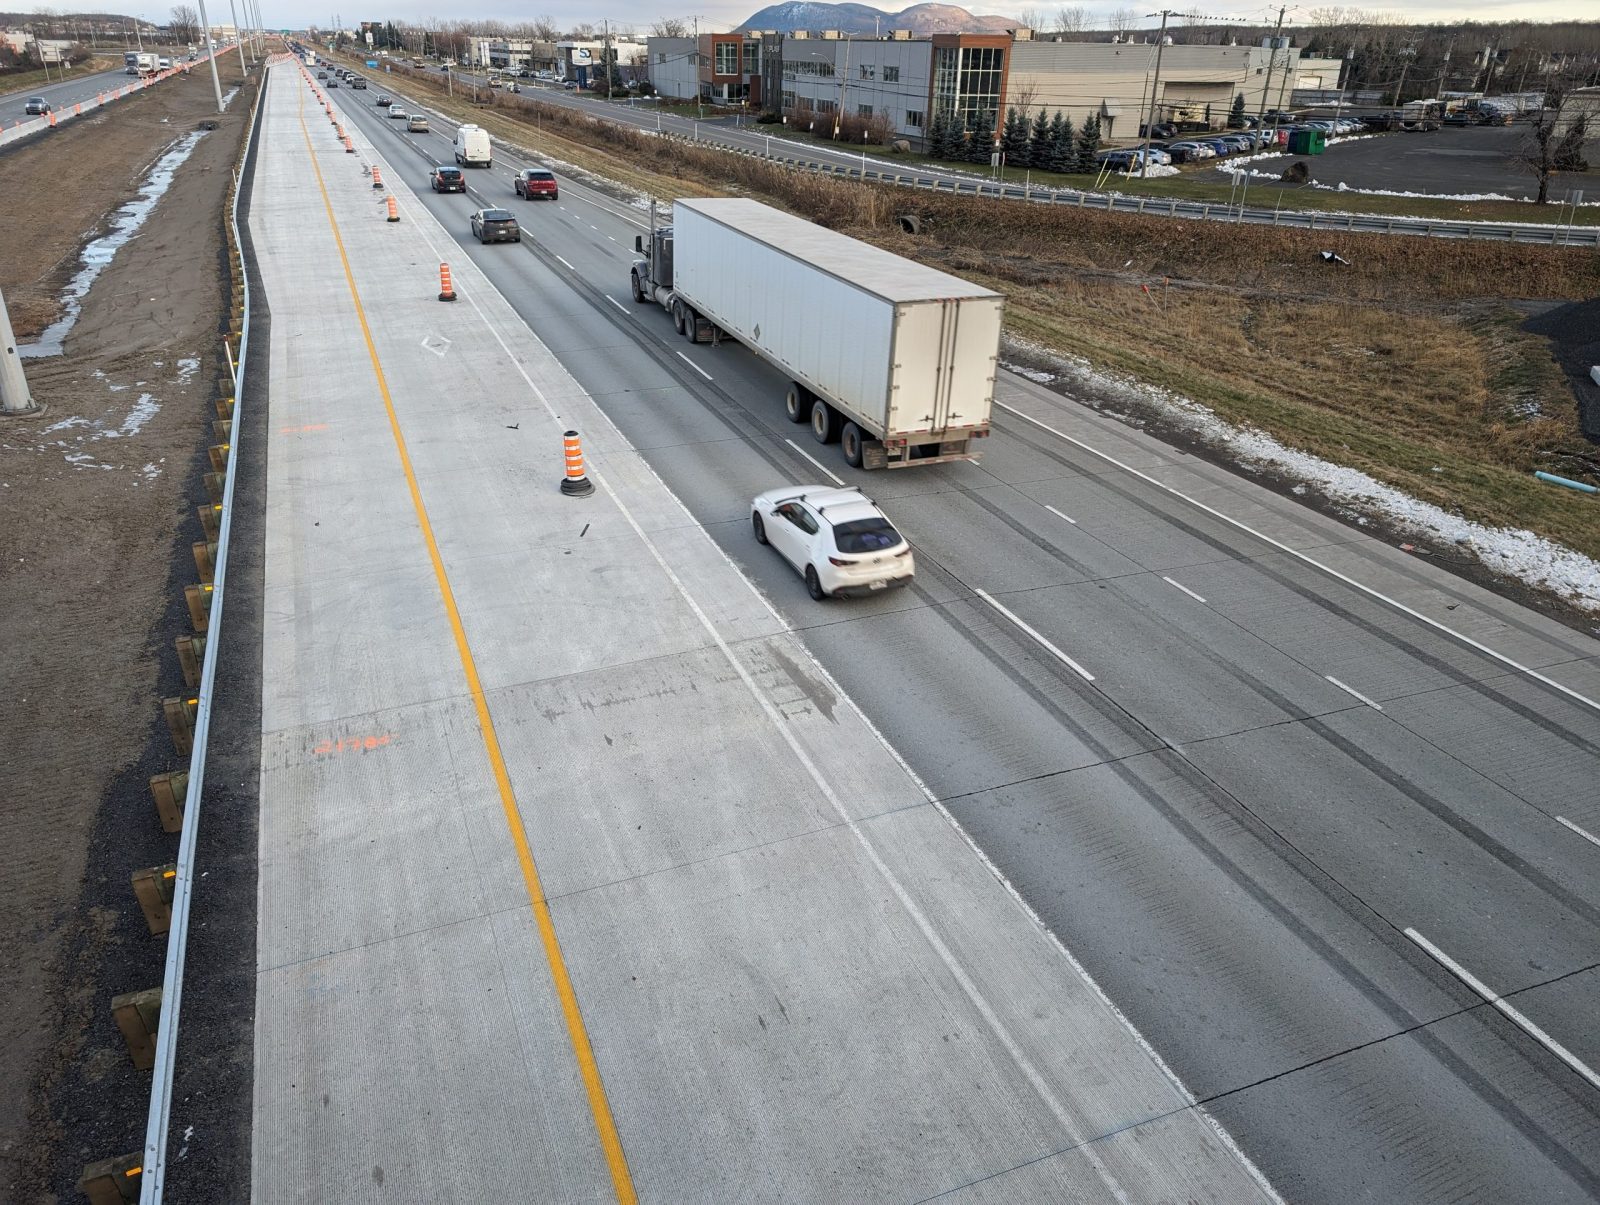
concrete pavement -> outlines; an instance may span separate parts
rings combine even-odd
[[[260,1200],[351,1200],[384,1191],[412,1200],[767,1197],[1261,1199],[1271,1192],[1015,897],[795,637],[474,266],[454,258],[456,305],[435,301],[446,235],[420,204],[401,196],[401,223],[383,222],[378,194],[340,146],[296,67],[272,68],[251,221],[273,318],[253,1193]],[[600,492],[580,502],[557,493],[561,430],[580,428]]]

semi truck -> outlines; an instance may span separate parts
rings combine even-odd
[[[817,443],[839,443],[845,461],[856,468],[875,469],[978,459],[975,442],[988,436],[1004,298],[994,292],[747,198],[679,199],[670,225],[657,226],[653,210],[650,234],[636,238],[630,288],[636,304],[657,303],[670,313],[677,332],[691,343],[736,340],[787,378],[783,406],[790,422],[810,425]]]

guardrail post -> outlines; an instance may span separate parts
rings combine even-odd
[[[1146,198],[1140,196],[1137,209],[1138,214],[1143,214],[1145,211]]]
[[[153,776],[149,779],[149,785],[163,830],[169,833],[181,832],[184,807],[189,776],[187,771],[173,771]]]
[[[134,1067],[139,1070],[150,1070],[154,1063],[156,1034],[159,1028],[163,989],[159,987],[115,996],[111,1003],[113,1018],[126,1042]]]
[[[173,640],[186,685],[192,689],[199,688],[206,638],[198,635],[180,635]],[[208,549],[210,557],[214,559],[216,544],[211,544]],[[197,543],[195,547],[197,560],[201,554],[200,549],[207,546]],[[210,567],[209,563],[207,567],[209,573]]]
[[[185,597],[193,627],[197,633],[204,633],[207,629],[212,598],[212,587],[204,584],[185,586]]]
[[[1176,200],[1175,198],[1169,201],[1169,206],[1168,217],[1175,217],[1176,211]]]
[[[214,577],[214,564],[217,546],[215,541],[195,541],[191,546],[198,576],[202,584],[212,584]]]
[[[173,887],[176,876],[176,864],[168,864],[163,866],[139,869],[132,872],[131,883],[151,934],[158,935],[167,932],[170,927]]]
[[[1202,219],[1208,219],[1211,206],[1207,204],[1203,207],[1201,215]]]
[[[139,1200],[140,1193],[143,1151],[97,1162],[85,1166],[76,1186],[91,1205],[121,1205]]]
[[[176,752],[180,755],[187,755],[192,752],[194,724],[197,713],[198,698],[190,697],[163,698],[163,710]]]
[[[196,508],[196,512],[204,534],[208,540],[216,540],[219,536],[219,523],[221,507],[217,502],[209,505],[203,505]],[[207,477],[213,476],[207,473]]]

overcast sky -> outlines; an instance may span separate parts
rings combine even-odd
[[[351,0],[259,0],[264,22],[270,27],[302,28],[312,23],[331,28],[336,13],[347,27],[374,17],[419,23],[435,17],[445,23],[492,18],[513,23],[547,15],[563,29],[585,20],[598,23],[603,17],[646,33],[653,22],[666,15],[692,20],[698,14],[700,31],[733,29],[765,5],[763,0],[687,0],[688,13],[667,6],[686,0],[501,0],[393,0],[377,5]],[[1411,22],[1464,20],[1497,21],[1581,19],[1586,10],[1593,16],[1592,0],[1557,2],[1550,0],[1410,0],[1389,10],[1378,4],[1349,6],[1371,11],[1391,11]],[[1218,13],[1218,18],[1263,23],[1277,19],[1275,4],[1254,9],[1204,6],[1194,11]],[[1036,9],[1053,13],[1060,4],[1024,2],[1002,2],[964,4],[973,12],[1011,15]],[[157,22],[165,19],[171,6],[156,0],[141,0],[140,15]],[[1084,4],[1093,25],[1108,28],[1107,15],[1121,4]],[[213,22],[229,21],[227,0],[207,0],[207,14]],[[907,7],[912,0],[881,6],[887,14]],[[1301,8],[1302,16],[1316,6]],[[58,2],[54,11],[65,11]],[[321,8],[319,2],[336,6]]]

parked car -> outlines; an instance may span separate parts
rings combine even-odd
[[[558,199],[558,185],[553,172],[544,168],[528,168],[518,172],[514,180],[514,190],[516,194],[530,200],[537,198],[554,200]]]
[[[753,499],[751,521],[756,542],[775,548],[801,575],[813,600],[860,595],[910,585],[915,573],[913,549],[877,506],[857,488],[835,488],[824,486],[789,486],[763,492]]]
[[[388,107],[393,103],[391,97],[380,93],[376,98],[375,103],[377,107]]]
[[[506,241],[520,242],[520,230],[516,218],[508,210],[493,208],[474,211],[471,216],[470,223],[472,232],[481,244]]]
[[[396,104],[391,104],[388,109],[387,117],[391,119],[406,119],[409,115],[405,110]]]
[[[1149,137],[1160,139],[1168,139],[1175,138],[1178,133],[1177,127],[1171,123],[1159,122],[1149,128]],[[1147,126],[1142,122],[1139,127],[1138,135],[1142,138],[1146,136]]]
[[[1223,157],[1232,154],[1234,149],[1230,143],[1218,138],[1200,140],[1202,145],[1210,147],[1216,157]]]
[[[439,165],[430,174],[430,185],[434,192],[466,192],[465,175],[460,167]]]
[[[1195,141],[1180,141],[1169,143],[1166,149],[1176,163],[1194,162],[1215,157],[1216,151],[1207,144]]]
[[[27,99],[25,105],[25,115],[46,115],[52,111],[52,107],[46,99],[36,96]]]
[[[430,128],[427,117],[421,113],[408,115],[406,127],[407,132],[428,132]]]

